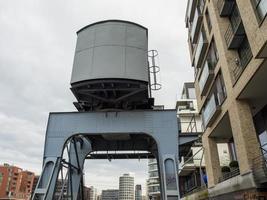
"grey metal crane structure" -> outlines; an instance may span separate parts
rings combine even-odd
[[[63,200],[72,200],[83,199],[83,167],[85,159],[104,159],[157,158],[161,187],[161,200],[179,200],[178,171],[178,151],[179,145],[194,139],[194,137],[179,138],[176,110],[154,110],[154,100],[151,95],[151,89],[157,89],[161,86],[154,75],[159,71],[154,61],[149,64],[148,45],[148,29],[133,22],[117,20],[107,20],[88,25],[77,32],[77,43],[75,52],[71,82],[71,89],[77,100],[74,104],[79,112],[66,112],[50,113],[47,128],[44,147],[43,164],[43,170],[32,198],[34,200],[50,200],[54,199]],[[152,72],[154,82],[151,83],[150,72]],[[152,51],[152,59],[156,55],[156,51]],[[60,181],[61,188],[58,192],[57,188]],[[130,152],[142,151],[142,153],[128,153]]]

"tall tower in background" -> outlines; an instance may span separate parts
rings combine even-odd
[[[140,185],[136,185],[135,188],[135,200],[142,200],[142,186]]]
[[[130,174],[122,174],[124,175],[119,178],[119,200],[134,200],[134,177],[130,176]]]
[[[158,170],[157,161],[156,159],[149,159],[148,162],[148,172],[147,189],[147,195],[153,199],[159,199],[160,197],[160,186]]]

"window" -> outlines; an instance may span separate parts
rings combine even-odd
[[[207,8],[205,15],[208,28],[209,32],[210,32],[212,28],[211,19],[210,18],[208,9]]]
[[[265,17],[267,13],[267,0],[254,0],[255,5],[255,9],[257,10],[258,17],[261,22]]]
[[[245,67],[248,63],[251,58],[252,58],[252,54],[251,50],[247,37],[245,37],[242,43],[238,49],[238,53],[240,60],[241,67]]]
[[[1,186],[3,178],[3,174],[1,172],[0,174],[0,186]]]
[[[214,40],[212,40],[211,44],[208,51],[207,60],[208,64],[213,68],[215,68],[216,65],[219,59],[219,57],[216,45]]]

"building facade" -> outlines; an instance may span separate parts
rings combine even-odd
[[[97,189],[95,187],[91,186],[90,188],[89,186],[89,194],[90,200],[97,200]]]
[[[261,199],[267,198],[266,188],[267,180],[266,166],[267,134],[267,117],[266,113],[267,93],[264,87],[267,83],[267,22],[266,18],[267,0],[189,0],[186,13],[186,26],[188,30],[188,41],[192,64],[195,72],[195,84],[198,107],[202,116],[204,132],[202,138],[204,149],[209,192],[209,199]],[[228,143],[231,158],[230,167],[221,168],[218,149],[219,143]]]
[[[157,161],[156,159],[148,159],[148,171],[147,188],[147,196],[149,197],[148,199],[156,200],[160,199],[160,186],[159,177]]]
[[[107,190],[102,190],[102,200],[118,200],[119,196],[119,190],[109,189]]]
[[[122,174],[124,175],[119,178],[119,200],[134,200],[134,177],[130,176],[130,174]]]
[[[179,182],[180,192],[180,197],[188,197],[193,191],[198,190],[205,190],[200,193],[205,193],[206,187],[205,177],[206,175],[204,153],[204,149],[202,143],[201,136],[203,133],[203,128],[201,116],[198,109],[194,84],[193,82],[188,82],[183,84],[184,85],[181,97],[176,104],[177,115],[179,120],[180,132],[179,134],[187,135],[191,135],[193,134],[198,135],[199,139],[191,143],[180,146]],[[220,161],[220,166],[225,166],[229,165],[230,158],[229,153],[228,144],[222,143],[217,145]]]
[[[142,200],[142,186],[140,185],[136,185],[135,188],[135,200]]]
[[[30,199],[32,191],[33,184],[34,178],[34,173],[28,171],[24,171],[20,168],[15,166],[12,166],[8,164],[3,164],[5,165],[0,165],[0,199],[7,199],[22,200],[26,200]]]

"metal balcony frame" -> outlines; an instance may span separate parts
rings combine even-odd
[[[209,61],[207,60],[206,59],[205,64],[207,62],[207,63],[209,70],[208,69],[209,73],[208,76],[204,84],[202,90],[200,87],[201,95],[201,96],[205,96],[207,94],[208,90],[209,87],[208,87],[211,83],[215,75],[214,73],[214,69],[211,69],[211,66],[209,65]],[[204,63],[204,66],[200,74],[198,81],[200,81],[201,78],[204,70],[205,69],[205,65]]]
[[[192,32],[192,28],[191,26],[190,34],[192,41],[192,43],[196,43],[197,41],[200,30],[201,24],[203,17],[203,12],[199,9],[201,8],[196,7],[195,10],[194,18],[193,19],[192,23],[194,22],[196,13],[198,12],[198,16],[196,20],[196,25],[194,26],[196,26],[193,33]]]
[[[204,127],[206,128],[211,126],[219,114],[220,114],[221,110],[221,104],[220,106],[218,102],[217,102],[216,106],[213,112],[210,116],[208,120],[207,120],[205,124],[204,119],[203,120]],[[213,92],[211,96],[214,95],[215,101],[218,101],[214,93]],[[211,99],[207,99],[205,106],[206,104],[207,106],[207,102]]]
[[[253,171],[255,181],[259,187],[263,186],[263,188],[265,183],[266,185],[267,181],[267,152],[265,148],[263,148],[263,146],[267,146],[267,144],[264,145],[260,147],[261,155],[253,159],[252,171]]]
[[[196,59],[196,54],[198,47],[201,44],[199,43],[198,43],[196,48],[195,49],[194,56],[194,60],[195,68],[201,68],[202,62],[203,64],[203,59],[200,59],[204,56],[209,44],[208,43],[207,38],[203,36],[202,35],[203,39],[203,44],[201,45],[203,45],[200,51],[200,52],[197,62]]]
[[[236,65],[233,69],[233,77],[235,81],[237,81],[246,67],[249,63],[250,61],[253,57],[253,55],[251,50],[249,47],[249,49],[245,51],[245,53],[243,57],[239,57],[238,63]]]
[[[239,47],[243,40],[246,34],[245,33],[244,27],[239,11],[237,7],[235,7],[232,12],[238,12],[236,17],[232,18],[235,20],[231,20],[229,25],[226,31],[224,36],[228,49],[236,49]]]
[[[217,7],[219,11],[219,15],[222,17],[226,17],[230,15],[232,11],[233,7],[235,3],[235,1],[233,0],[218,0],[217,3]]]

